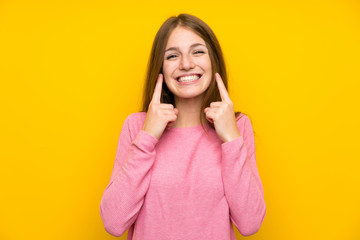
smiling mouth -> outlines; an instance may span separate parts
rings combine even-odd
[[[183,77],[180,77],[176,79],[179,83],[182,83],[191,82],[199,79],[203,76],[200,74],[196,74],[192,75]]]

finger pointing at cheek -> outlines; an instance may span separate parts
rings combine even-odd
[[[154,91],[153,96],[151,102],[151,103],[160,104],[161,99],[161,95],[163,79],[163,75],[161,74],[159,74]]]
[[[231,103],[231,100],[225,86],[221,77],[217,72],[215,75],[215,76],[217,84],[220,94],[222,101],[225,102]]]

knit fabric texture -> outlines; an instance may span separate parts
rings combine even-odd
[[[204,125],[207,133],[199,126],[180,128],[173,127],[164,131],[159,140],[141,129],[147,112],[137,112],[128,116],[124,122],[119,139],[116,154],[115,161],[109,183],[105,189],[100,204],[100,214],[106,231],[115,236],[121,236],[128,230],[128,240],[236,240],[232,222],[242,235],[247,236],[254,234],[258,231],[265,217],[266,208],[262,183],[257,169],[253,129],[249,119],[243,112],[235,119],[241,136],[228,142],[222,142],[214,130],[208,124]]]

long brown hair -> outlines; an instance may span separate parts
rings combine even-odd
[[[177,17],[173,16],[169,18],[162,24],[155,37],[152,47],[150,57],[148,63],[143,96],[143,106],[142,111],[147,112],[152,98],[159,72],[163,74],[163,68],[162,70],[166,45],[171,32],[178,26],[180,26],[188,28],[198,35],[204,40],[209,51],[212,69],[212,75],[213,77],[208,88],[204,93],[204,96],[199,117],[202,128],[206,131],[203,125],[202,116],[205,116],[204,109],[209,106],[211,102],[221,101],[221,97],[217,85],[215,78],[215,73],[218,72],[223,80],[226,89],[228,89],[228,81],[226,68],[221,48],[216,36],[208,25],[200,19],[194,16],[187,14],[179,14]],[[175,101],[173,93],[169,90],[164,81],[163,83],[161,97],[161,102],[175,105]],[[235,112],[235,117],[239,116],[241,112]],[[212,128],[214,128],[213,124],[209,123]]]

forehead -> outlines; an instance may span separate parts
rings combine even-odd
[[[184,27],[178,26],[171,33],[167,42],[166,48],[173,47],[183,48],[187,48],[193,44],[196,43],[201,43],[204,45],[206,45],[204,40],[192,30]]]

